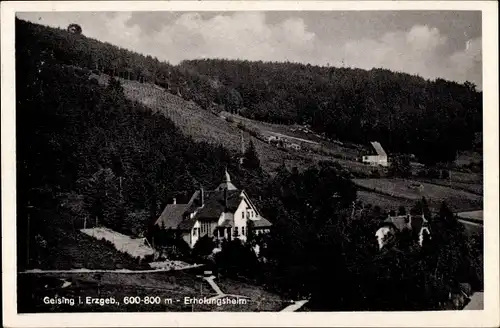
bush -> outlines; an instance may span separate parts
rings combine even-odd
[[[211,238],[207,234],[199,239],[198,240],[195,244],[192,252],[195,257],[203,257],[207,256],[211,254],[216,245],[212,237]]]
[[[239,121],[237,125],[237,128],[242,130],[245,131],[246,131],[246,127],[244,123],[241,121]]]

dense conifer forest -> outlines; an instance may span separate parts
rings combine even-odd
[[[470,83],[460,84],[440,79],[429,81],[417,76],[380,69],[365,70],[348,68],[320,67],[295,63],[255,62],[205,59],[185,61],[179,66],[209,78],[233,91],[231,105],[244,116],[268,122],[287,124],[308,124],[315,131],[335,139],[364,144],[377,139],[391,152],[413,153],[424,163],[453,160],[457,150],[473,149],[474,133],[482,131],[482,94]]]
[[[462,227],[444,203],[439,213],[430,213],[424,199],[416,204],[412,211],[427,213],[434,237],[423,250],[402,237],[390,250],[381,253],[375,246],[374,231],[386,214],[383,209],[356,202],[356,188],[338,165],[329,162],[321,163],[302,172],[281,167],[273,179],[262,170],[254,146],[246,151],[244,165],[238,165],[238,156],[217,145],[195,142],[182,134],[168,118],[126,98],[118,80],[112,78],[106,87],[100,86],[92,76],[90,69],[153,81],[202,103],[206,100],[223,103],[249,116],[272,121],[310,123],[315,129],[354,141],[385,135],[392,138],[391,147],[402,149],[435,146],[433,156],[454,145],[470,147],[470,132],[480,130],[480,96],[471,85],[461,85],[444,81],[428,82],[416,77],[376,70],[371,72],[343,69],[318,68],[293,64],[211,61],[189,62],[177,67],[66,31],[39,26],[17,20],[16,24],[17,214],[18,237],[27,233],[30,244],[18,243],[18,265],[23,268],[27,247],[36,248],[53,237],[56,217],[65,226],[83,227],[84,219],[133,235],[149,235],[151,223],[173,196],[182,202],[198,187],[214,188],[219,182],[226,166],[231,172],[235,184],[247,191],[274,226],[261,252],[268,262],[257,262],[252,252],[231,252],[242,245],[226,245],[215,261],[224,274],[252,281],[291,297],[310,296],[312,310],[416,310],[441,308],[451,292],[457,291],[460,282],[471,282],[477,290],[482,288],[482,238],[467,238]],[[69,70],[66,64],[87,67],[88,71]],[[391,117],[399,123],[387,131]],[[413,135],[415,128],[423,137],[415,147],[418,134]],[[387,109],[400,116],[387,116]],[[459,135],[463,143],[455,142]]]

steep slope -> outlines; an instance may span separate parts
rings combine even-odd
[[[206,59],[185,61],[179,67],[199,74],[233,90],[238,96],[237,109],[243,116],[269,122],[288,124],[309,124],[313,130],[339,140],[365,144],[372,140],[379,140],[391,152],[413,153],[423,161],[431,163],[453,159],[457,150],[465,150],[473,147],[476,132],[480,132],[482,127],[482,96],[471,82],[461,84],[441,79],[430,81],[417,76],[381,69],[368,70],[330,67],[321,67],[297,63],[281,62],[256,62],[241,60]]]
[[[244,147],[248,147],[249,140],[252,138],[264,169],[270,173],[285,161],[288,166],[306,167],[320,160],[331,160],[331,157],[312,154],[291,153],[273,146],[263,141],[253,137],[248,132],[240,130],[236,123],[229,122],[222,118],[215,112],[204,110],[192,101],[188,101],[167,91],[162,88],[150,83],[144,83],[123,79],[119,79],[124,89],[124,93],[128,99],[141,103],[154,111],[165,115],[186,135],[199,142],[206,142],[216,145],[221,145],[237,154],[241,154],[242,145],[241,136],[242,134]],[[101,85],[106,86],[110,77],[103,74],[96,76]]]

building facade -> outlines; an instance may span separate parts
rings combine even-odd
[[[177,204],[174,199],[174,203],[167,205],[155,224],[161,228],[174,230],[180,233],[189,246],[193,247],[201,237],[207,236],[216,240],[229,240],[237,238],[246,243],[250,234],[259,235],[270,231],[272,224],[262,216],[245,191],[237,189],[231,181],[230,174],[226,171],[222,183],[214,190],[206,191],[201,188],[194,193],[187,204]]]
[[[406,230],[418,232],[416,235],[416,240],[414,240],[419,246],[423,246],[424,241],[426,237],[430,239],[431,235],[428,222],[424,215],[414,215],[406,214],[408,215],[389,216],[385,219],[375,233],[379,249],[381,249],[392,244],[396,239],[398,235],[398,232],[402,232]]]
[[[379,142],[370,142],[371,145],[374,151],[374,154],[362,156],[362,162],[373,166],[381,166],[386,167],[390,164],[388,162],[388,158],[387,154]]]

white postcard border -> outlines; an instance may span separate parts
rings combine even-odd
[[[54,327],[157,326],[338,326],[359,327],[363,326],[412,327],[437,326],[442,327],[495,327],[500,325],[499,288],[499,226],[498,123],[498,3],[494,1],[172,1],[168,2],[152,1],[104,1],[12,2],[1,3],[1,87],[2,129],[1,136],[2,166],[2,253],[3,309],[4,327]],[[484,183],[485,289],[485,309],[481,311],[402,312],[361,312],[261,313],[127,313],[17,314],[16,277],[16,250],[15,127],[14,17],[16,11],[162,11],[257,11],[329,10],[482,10],[483,70]]]

